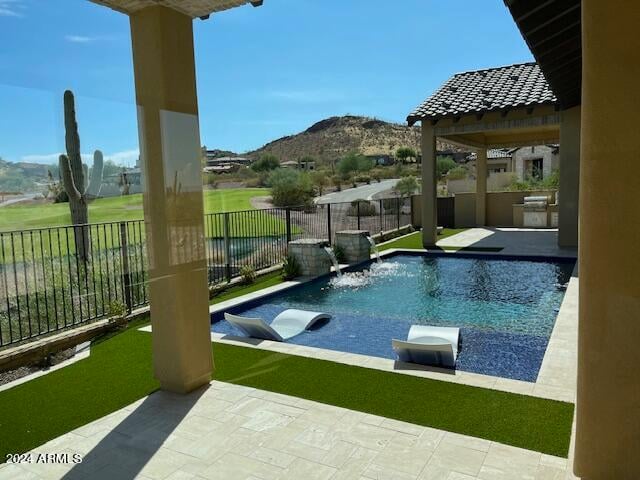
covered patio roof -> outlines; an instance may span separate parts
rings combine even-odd
[[[254,6],[261,6],[264,0],[90,0],[95,3],[106,6],[122,13],[130,14],[151,6],[156,6],[160,5],[175,10],[192,18],[205,18],[213,13],[241,6],[249,3]]]
[[[558,102],[538,64],[531,62],[456,74],[406,118],[410,126],[418,121],[429,122],[433,126],[435,135],[452,143],[479,148],[495,148],[514,147],[539,144],[558,143],[560,118]]]
[[[543,70],[546,77],[557,96],[562,109],[570,108],[580,104],[581,100],[582,70],[582,43],[581,0],[549,0],[542,2],[532,2],[528,0],[504,0],[513,18],[537,62]]]

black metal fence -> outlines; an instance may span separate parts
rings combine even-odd
[[[147,258],[144,221],[130,221],[0,232],[0,348],[120,312],[129,311],[147,303]],[[239,275],[245,265],[257,270],[280,264],[286,255],[287,241],[300,238],[322,238],[333,242],[337,231],[359,229],[374,233],[398,229],[411,223],[411,204],[409,199],[392,198],[379,200],[345,203],[323,204],[305,208],[277,208],[210,214],[205,215],[205,239],[210,285],[226,282]],[[88,246],[83,253],[76,250],[76,238],[86,238]]]

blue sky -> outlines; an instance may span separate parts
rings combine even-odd
[[[409,111],[455,72],[533,60],[502,0],[266,0],[261,8],[245,6],[212,16],[208,21],[195,20],[195,42],[202,142],[210,148],[223,148],[241,152],[254,149],[278,137],[295,133],[328,116],[350,114],[373,116],[402,123]],[[84,0],[0,0],[0,157],[12,161],[26,160],[49,164],[65,146],[62,124],[62,93],[67,87],[75,91],[83,153],[100,148],[107,157],[130,165],[136,158],[138,145],[129,27],[127,17]]]

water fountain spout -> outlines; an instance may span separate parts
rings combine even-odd
[[[379,264],[381,261],[379,250],[374,240],[371,236],[367,236],[367,240],[368,240],[376,256],[376,260]]]
[[[342,272],[341,272],[339,263],[335,254],[332,248],[327,246],[328,247],[324,247],[325,252],[327,253],[333,265],[338,277],[342,277]]]

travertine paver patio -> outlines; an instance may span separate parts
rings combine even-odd
[[[498,254],[523,255],[564,256],[577,257],[577,250],[573,248],[559,248],[557,243],[558,239],[558,229],[501,228],[497,227],[478,227],[468,229],[455,235],[442,239],[436,243],[440,246],[463,247],[476,247],[485,248],[498,247],[503,249]]]
[[[185,396],[158,392],[123,409],[62,436],[36,449],[31,453],[79,453],[85,457],[81,464],[28,464],[0,466],[0,479],[38,478],[99,479],[264,479],[383,479],[458,480],[481,479],[540,480],[573,478],[567,471],[567,460],[471,437],[419,426],[292,397],[214,381],[210,386]]]

